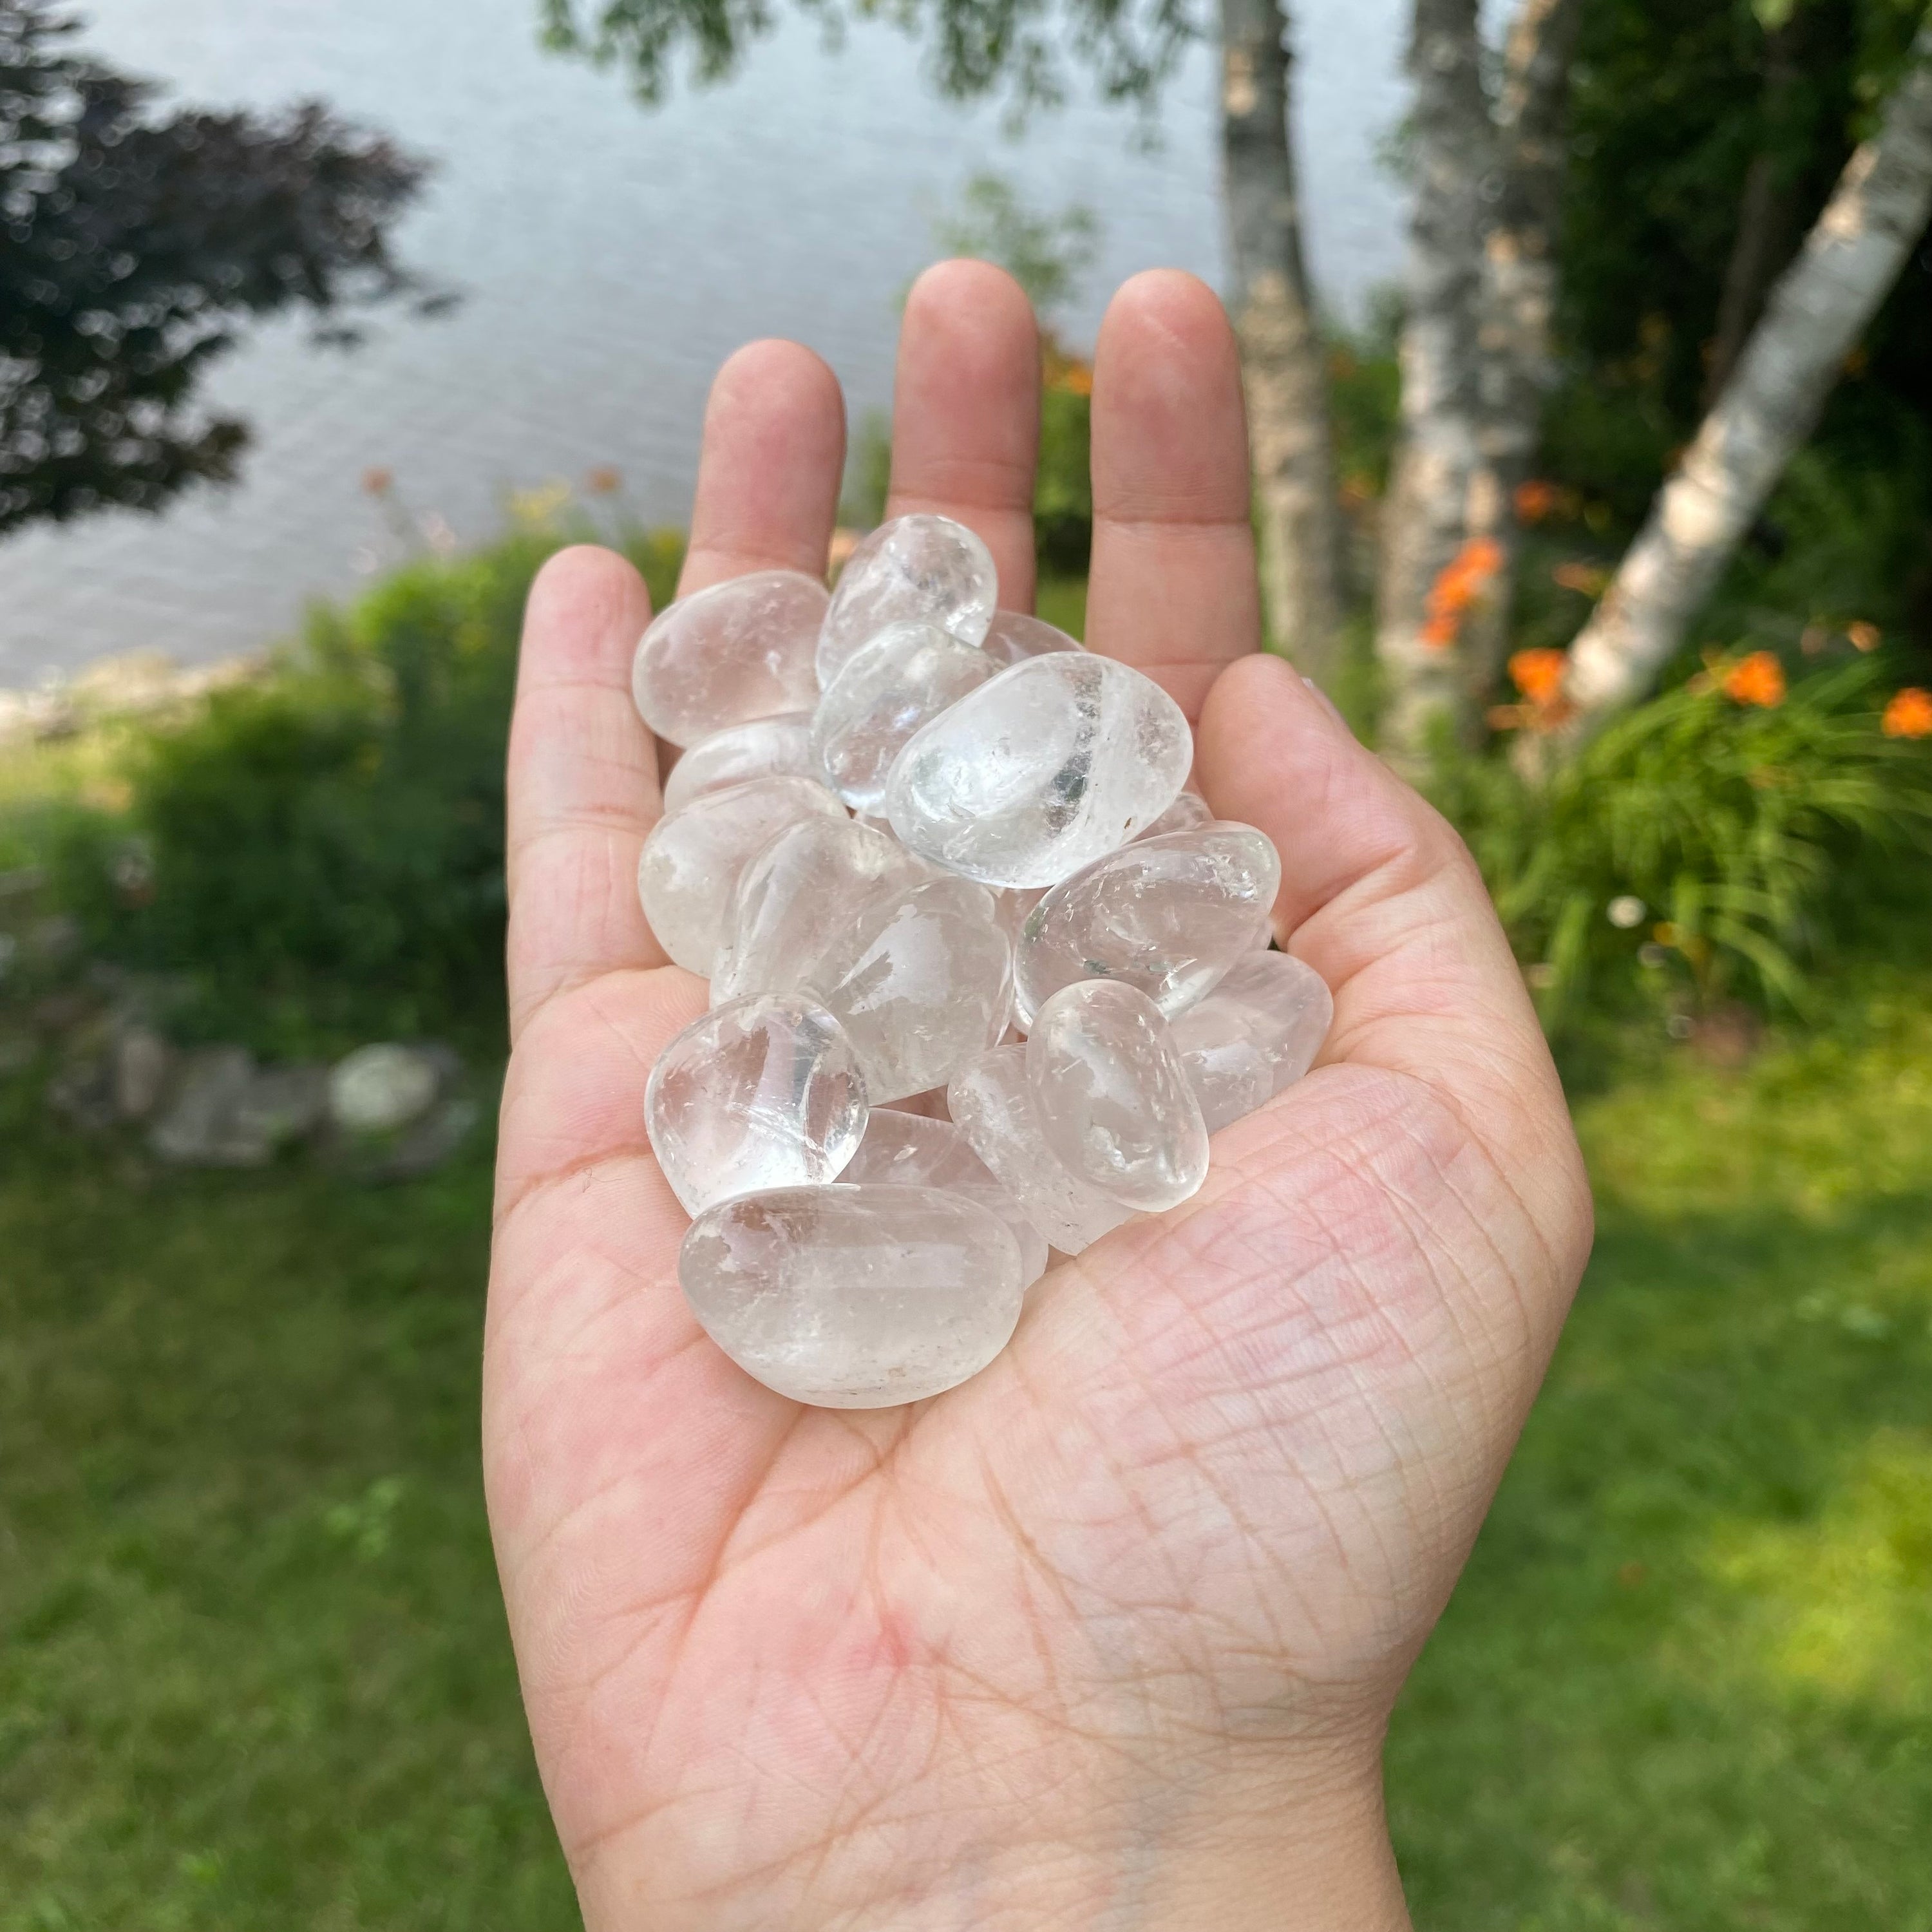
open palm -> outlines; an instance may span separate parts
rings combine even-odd
[[[1380,1815],[1379,1742],[1390,1703],[1462,1565],[1543,1372],[1588,1247],[1588,1198],[1557,1083],[1508,950],[1460,842],[1258,639],[1238,364],[1219,304],[1189,278],[1158,274],[1127,285],[1102,331],[1093,398],[1096,528],[1088,641],[1160,680],[1197,722],[1199,784],[1219,815],[1261,826],[1283,855],[1279,934],[1334,988],[1337,1024],[1316,1072],[1216,1140],[1207,1188],[1181,1210],[1132,1222],[1038,1286],[1010,1348],[974,1382],[908,1409],[847,1414],[805,1409],[752,1383],[697,1328],[676,1285],[685,1220],[646,1143],[641,1100],[656,1055],[705,1005],[703,983],[662,962],[634,894],[637,852],[659,808],[657,752],[628,700],[629,654],[649,616],[642,584],[618,558],[579,550],[554,561],[532,594],[512,751],[512,1064],[504,1105],[484,1395],[485,1468],[497,1551],[540,1767],[592,1932],[819,1932],[820,1928],[1390,1926],[1403,1916]],[[999,561],[1004,604],[1029,607],[1039,345],[1024,298],[994,269],[953,262],[924,277],[908,303],[899,364],[892,511],[940,510],[976,527]],[[831,374],[804,350],[770,342],[742,351],[720,375],[707,422],[686,589],[758,568],[823,568],[842,464],[842,406]]]

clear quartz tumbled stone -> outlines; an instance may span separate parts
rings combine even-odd
[[[1171,1019],[1208,994],[1230,968],[1267,944],[1280,876],[1280,856],[1265,835],[1244,824],[1220,821],[1136,843],[1101,859],[1048,892],[1025,918],[1016,950],[1016,989],[1018,1022],[1025,1028],[1051,994],[1079,980],[1109,979],[1138,987]]]
[[[1142,842],[1175,832],[1194,830],[1212,822],[1214,814],[1205,800],[1196,793],[1184,790],[1166,812],[1138,836]]]
[[[812,708],[820,688],[815,668],[818,640],[830,603],[823,584],[798,572],[754,572],[672,602],[650,626],[638,646],[633,666],[633,693],[639,712],[652,730],[674,744],[688,746],[748,720]]]
[[[928,880],[871,904],[842,944],[833,946],[813,970],[808,985],[851,1036],[875,1105],[918,1094],[940,1086],[1003,1033],[1010,1008],[1011,951],[1008,938],[995,920],[989,893],[966,880],[951,878]]]
[[[646,1084],[646,1130],[668,1182],[687,1211],[696,1215],[728,1197],[764,1189],[827,1184],[836,1178],[859,1147],[865,1131],[868,1099],[854,1049],[834,1017],[812,1000],[794,994],[751,998],[710,1012],[674,1038],[662,1053]]]
[[[755,855],[740,877],[725,938],[715,958],[710,984],[712,1005],[754,993],[796,990],[810,985],[828,951],[848,944],[866,909],[875,902],[943,874],[878,830],[850,819],[812,816],[787,827]]]
[[[645,842],[639,861],[638,887],[645,914],[660,944],[677,964],[708,978],[725,934],[740,876],[752,859],[788,825],[814,815],[844,820],[844,808],[825,788],[805,778],[781,777],[756,780],[700,795],[682,809],[662,819]]]
[[[816,664],[820,685],[828,688],[854,653],[887,626],[905,620],[930,622],[974,646],[984,636],[997,602],[998,572],[991,554],[975,532],[954,520],[931,514],[897,518],[878,526],[856,548],[842,572],[817,640]]]
[[[1046,1241],[1027,1218],[1018,1202],[981,1160],[960,1129],[950,1123],[890,1108],[874,1108],[860,1148],[840,1178],[849,1184],[933,1187],[964,1196],[992,1209],[1006,1221],[1021,1249],[1023,1282],[1029,1286],[1045,1272],[1048,1257]]]
[[[955,1076],[946,1091],[949,1112],[975,1150],[1053,1248],[1076,1256],[1131,1217],[1132,1209],[1097,1191],[1066,1168],[1048,1144],[1028,1076],[1025,1047],[1006,1045],[984,1054]]]
[[[1002,668],[1034,656],[1083,649],[1076,640],[1044,620],[1026,614],[999,609],[994,612],[980,646]]]
[[[1025,1289],[1018,1246],[1006,1223],[987,1206],[958,1194],[921,1187],[838,1185],[755,1192],[711,1208],[688,1232],[679,1257],[680,1280],[699,1324],[730,1359],[766,1387],[801,1402],[842,1409],[891,1406],[935,1396],[977,1374],[1001,1352],[1017,1325]]]
[[[920,727],[992,676],[998,667],[986,653],[929,622],[907,622],[888,626],[851,655],[821,698],[812,725],[812,745],[820,779],[856,811],[875,813],[883,804],[887,775],[901,749]]]
[[[1112,981],[1089,980],[1064,987],[1042,1006],[1025,1048],[1027,1070],[1045,1138],[1064,1164],[1082,1181],[1136,1210],[1162,1212],[1191,1198],[1204,1182],[1210,1161],[1208,1130],[1168,1026],[1153,1002],[1136,988]]]
[[[1174,1042],[1210,1135],[1252,1113],[1306,1074],[1322,1050],[1334,1020],[1334,998],[1318,974],[1300,960],[1284,953],[1262,951],[1238,962],[1208,998],[1173,1023]]]
[[[1084,651],[1052,654],[1021,661],[965,697],[916,733],[893,766],[887,788],[886,812],[896,834],[910,849],[968,877],[1000,888],[1050,886],[1130,842],[1172,806],[1186,779],[1192,756],[1191,733],[1181,710],[1159,686],[1126,665]]]
[[[812,713],[798,711],[754,720],[719,731],[692,746],[680,759],[664,787],[663,802],[665,813],[676,812],[701,794],[767,776],[793,776],[819,780],[819,769],[811,743]]]

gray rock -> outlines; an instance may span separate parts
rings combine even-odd
[[[266,1137],[272,1146],[279,1148],[308,1136],[322,1124],[328,1113],[329,1076],[326,1068],[316,1065],[301,1064],[260,1069],[236,1105],[232,1118],[236,1132],[244,1136]]]
[[[405,1133],[391,1150],[372,1161],[362,1172],[362,1178],[371,1181],[396,1180],[422,1177],[440,1168],[455,1154],[477,1124],[481,1112],[476,1102],[465,1096],[455,1095],[444,1100]]]
[[[162,1102],[175,1060],[174,1050],[160,1035],[145,1025],[133,1024],[124,1028],[116,1036],[110,1054],[113,1101],[117,1118],[124,1121],[140,1121],[152,1117]]]
[[[419,1047],[384,1042],[359,1048],[338,1064],[328,1077],[328,1111],[334,1126],[350,1136],[371,1136],[395,1132],[424,1116],[434,1106],[448,1082],[445,1058]]]
[[[158,1158],[177,1166],[248,1167],[266,1165],[274,1153],[275,1141],[260,1120],[243,1120],[244,1106],[257,1075],[252,1056],[242,1047],[229,1046],[203,1048],[187,1055],[174,1100],[151,1134],[149,1144]]]

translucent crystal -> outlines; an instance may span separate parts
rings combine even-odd
[[[991,1363],[1012,1336],[1024,1288],[1018,1248],[1006,1225],[988,1208],[960,1195],[918,1187],[838,1185],[758,1193],[712,1208],[688,1231],[678,1264],[686,1298],[704,1330],[734,1361],[766,1386],[801,1402],[842,1409],[887,1407],[934,1396],[966,1380]]]
[[[861,812],[877,812],[883,804],[887,775],[899,752],[920,727],[992,676],[997,667],[985,652],[930,623],[911,622],[888,626],[850,656],[825,692],[812,722],[812,743],[820,778],[850,806]]]
[[[988,1207],[1006,1221],[1021,1249],[1023,1282],[1029,1286],[1044,1273],[1048,1262],[1048,1245],[1009,1191],[1000,1184],[958,1127],[947,1121],[886,1108],[874,1108],[858,1152],[840,1177],[844,1183],[932,1187],[963,1196]]]
[[[1097,861],[1046,894],[1023,922],[1016,958],[1016,1010],[1023,1028],[1053,993],[1077,980],[1108,978],[1138,987],[1171,1018],[1205,996],[1232,966],[1266,945],[1280,875],[1279,855],[1265,835],[1244,824],[1215,822],[1138,842]]]
[[[1134,987],[1108,980],[1087,980],[1064,987],[1042,1006],[1025,1048],[1027,1070],[1044,1137],[1066,1168],[1085,1184],[1138,1210],[1164,1211],[1192,1197],[1204,1182],[1209,1163],[1208,1133],[1169,1027],[1154,1002]]]
[[[800,572],[767,570],[740,576],[672,603],[651,623],[638,647],[633,666],[633,690],[638,710],[652,730],[676,745],[690,746],[748,720],[812,708],[819,692],[815,662],[818,635],[829,608],[828,594],[821,584]]]
[[[844,820],[844,807],[825,788],[801,778],[770,778],[702,794],[680,811],[662,819],[645,842],[639,861],[639,891],[646,916],[659,943],[676,964],[708,978],[726,930],[740,875],[752,858],[788,825],[814,815]]]
[[[754,720],[722,730],[696,743],[680,759],[664,787],[663,801],[666,813],[678,811],[700,794],[766,776],[794,776],[818,779],[820,772],[811,744],[812,712],[794,712]]]
[[[1199,794],[1183,790],[1168,811],[1139,836],[1143,841],[1181,831],[1193,830],[1213,821],[1212,809]]]
[[[1000,609],[995,611],[980,646],[1002,668],[1029,658],[1059,652],[1079,650],[1083,647],[1071,636],[1034,616]]]
[[[742,872],[734,899],[726,935],[714,958],[710,997],[713,1006],[755,993],[798,990],[812,985],[828,951],[848,944],[861,916],[874,902],[943,874],[878,830],[848,819],[814,815],[787,827],[756,854]]]
[[[922,514],[899,518],[881,525],[857,546],[844,568],[823,621],[817,644],[817,668],[821,686],[828,686],[854,652],[889,625],[907,620],[932,622],[971,645],[983,638],[997,601],[998,572],[990,552],[974,531],[948,518]]]
[[[893,766],[887,789],[887,814],[898,837],[913,850],[971,878],[1002,888],[1050,886],[1126,843],[1172,806],[1187,776],[1193,751],[1185,716],[1160,686],[1129,667],[1084,651],[1029,658],[1002,672],[920,729]]]
[[[957,1074],[949,1087],[946,1101],[953,1119],[980,1156],[1053,1248],[1076,1255],[1130,1218],[1132,1210],[1081,1180],[1064,1165],[1048,1146],[1028,1078],[1025,1047],[1008,1045],[988,1052]]]
[[[1210,1135],[1256,1110],[1306,1072],[1319,1053],[1333,1023],[1334,1003],[1328,986],[1312,968],[1287,954],[1260,951],[1237,963],[1210,995],[1172,1024],[1174,1040]]]
[[[945,1084],[956,1070],[1000,1037],[1010,1009],[1011,949],[994,919],[989,894],[966,880],[946,878],[915,886],[868,907],[844,942],[831,948],[812,974],[811,988],[842,1022],[854,1042],[875,1104],[914,1095]]]
[[[695,1215],[726,1198],[762,1189],[826,1184],[835,1179],[856,1152],[865,1131],[868,1099],[853,1046],[832,1015],[807,998],[789,994],[742,1000],[706,1014],[674,1039],[662,1053],[646,1084],[646,1130],[668,1182],[688,1211]]]

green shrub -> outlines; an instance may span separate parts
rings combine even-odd
[[[315,1050],[358,1036],[494,1029],[500,1007],[503,917],[503,757],[523,608],[536,571],[572,532],[527,527],[473,556],[407,565],[347,610],[317,610],[302,641],[262,678],[217,694],[187,724],[140,734],[124,763],[128,809],[72,830],[56,858],[64,897],[82,915],[97,952],[130,966],[184,978],[188,992],[182,1024],[282,1051]],[[628,545],[661,599],[669,595],[681,547],[676,540],[648,537]]]
[[[1445,764],[1439,800],[1468,838],[1552,1028],[1574,1019],[1588,993],[1702,1009],[1738,995],[1802,1010],[1835,908],[1875,867],[1913,868],[1932,886],[1932,746],[1886,736],[1881,728],[1882,668],[1867,659],[1801,678],[1771,704],[1738,703],[1724,688],[1740,661],[1718,662],[1711,670],[1620,718],[1544,784],[1528,782],[1502,756]],[[1772,661],[1761,653],[1750,662],[1775,678]]]

